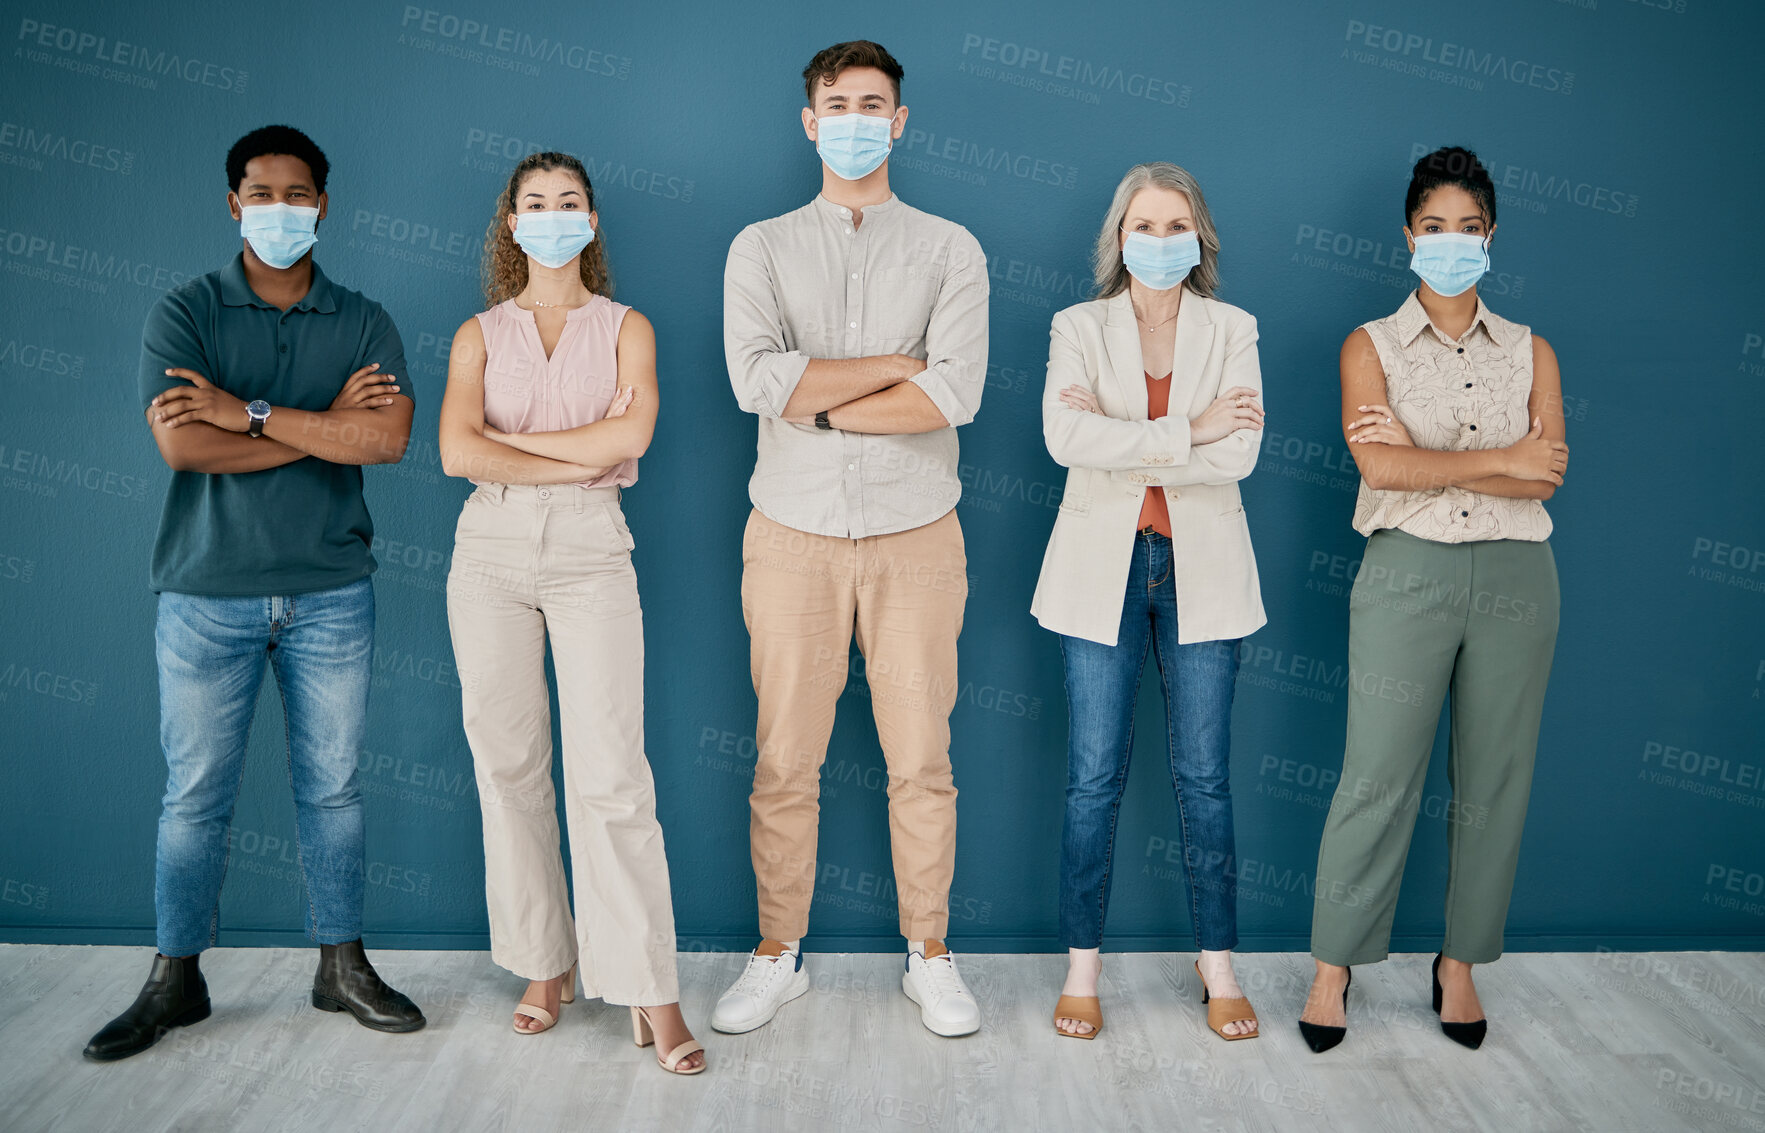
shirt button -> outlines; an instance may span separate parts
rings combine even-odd
[[[854,280],[858,279],[859,277],[857,273],[851,273],[850,278]]]
[[[1473,384],[1469,382],[1465,383],[1465,388],[1473,388]]]
[[[1457,348],[1457,353],[1462,354],[1464,353],[1464,349],[1462,346]]]
[[[851,228],[847,228],[845,231],[846,234],[852,234],[853,230]]]
[[[850,322],[849,325],[850,328],[856,328],[857,325],[856,322]]]
[[[284,354],[288,353],[288,348],[287,344],[282,344],[280,347],[280,352]]]
[[[856,467],[855,463],[849,463],[847,467],[849,471],[855,471]]]
[[[1461,510],[1461,517],[1468,517],[1468,511]]]
[[[1478,427],[1474,424],[1470,424],[1469,429],[1472,431],[1476,431]]]

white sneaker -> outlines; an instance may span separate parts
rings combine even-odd
[[[799,952],[787,951],[776,957],[752,954],[742,974],[718,1000],[711,1019],[712,1029],[724,1033],[744,1033],[769,1023],[783,1005],[809,991],[810,981]]]
[[[904,993],[921,1008],[922,1023],[931,1031],[942,1036],[953,1037],[974,1033],[980,1026],[979,1008],[955,967],[953,956],[946,950],[928,959],[919,951],[908,953],[902,984]]]

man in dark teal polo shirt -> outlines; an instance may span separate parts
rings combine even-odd
[[[381,305],[328,280],[311,258],[317,223],[325,215],[328,161],[298,129],[271,125],[240,138],[227,155],[228,206],[245,242],[229,266],[191,281],[160,299],[145,322],[139,393],[155,442],[173,472],[152,557],[151,588],[159,594],[156,633],[162,745],[169,774],[158,831],[156,865],[157,950],[150,975],[134,1004],[95,1035],[83,1053],[96,1062],[124,1058],[149,1047],[170,1028],[206,1019],[211,1007],[197,957],[216,941],[220,895],[250,724],[268,660],[284,701],[308,933],[321,946],[311,1003],[382,1031],[413,1032],[426,1022],[416,1004],[380,980],[362,950],[363,809],[355,772],[364,731],[373,645],[372,524],[362,496],[362,465],[398,462],[407,443],[413,408],[399,333]]]

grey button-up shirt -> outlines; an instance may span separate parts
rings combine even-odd
[[[850,210],[819,196],[796,211],[745,227],[730,247],[725,276],[724,339],[731,382],[741,409],[759,416],[756,466],[750,482],[750,500],[768,519],[802,531],[852,539],[907,530],[935,521],[954,507],[960,495],[956,428],[974,419],[984,390],[988,344],[988,277],[982,248],[965,228],[891,198],[862,210],[862,223],[854,227]],[[780,416],[810,360],[854,358],[903,353],[926,361],[926,369],[912,377],[948,421],[949,427],[918,434],[861,434],[788,423]]]

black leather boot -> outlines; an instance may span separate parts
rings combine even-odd
[[[403,1033],[421,1029],[426,1023],[425,1017],[412,1000],[384,983],[368,961],[361,940],[341,944],[320,946],[320,960],[310,997],[314,1007],[331,1012],[349,1011],[363,1026],[386,1032]]]
[[[151,1047],[172,1028],[193,1024],[209,1017],[211,1010],[206,983],[199,970],[197,955],[181,958],[170,958],[156,953],[150,975],[133,1004],[99,1031],[82,1051],[85,1059],[101,1062],[123,1059]]]

